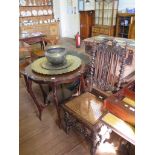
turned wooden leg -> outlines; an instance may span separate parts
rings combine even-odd
[[[120,89],[123,78],[124,70],[125,70],[126,58],[126,48],[128,47],[125,47],[125,49],[122,54],[122,60],[119,73],[119,77],[117,86],[116,90],[118,91]]]
[[[46,43],[43,39],[42,44],[42,50],[44,50],[46,45]]]

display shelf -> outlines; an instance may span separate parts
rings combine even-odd
[[[20,6],[21,8],[24,7],[24,8],[27,7],[47,7],[45,6],[50,7],[52,6],[50,5],[31,5],[33,6],[26,5],[28,6]]]
[[[59,23],[54,17],[53,4],[53,0],[20,0],[19,13],[19,30],[20,36],[26,34],[30,35],[37,32],[38,33],[44,34],[47,36],[54,37],[58,39],[59,37]]]
[[[51,17],[53,15],[38,15],[36,16],[20,16],[20,18],[28,18],[31,17],[29,18],[34,17],[36,18],[36,17],[49,16]]]

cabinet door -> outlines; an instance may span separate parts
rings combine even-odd
[[[133,17],[131,17],[130,27],[129,30],[129,34],[128,38],[131,39],[135,39],[135,18]]]
[[[91,30],[94,23],[94,11],[83,11],[81,12],[80,13],[80,34],[82,39],[86,38],[91,37]]]
[[[82,39],[86,37],[88,34],[87,30],[88,32],[87,25],[87,16],[86,12],[82,11],[81,13],[80,11],[80,34]]]

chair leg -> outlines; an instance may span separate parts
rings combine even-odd
[[[65,127],[65,132],[68,134],[70,130],[71,125],[70,127],[69,117],[69,113],[65,111],[64,113],[64,117]]]
[[[92,142],[90,152],[91,155],[95,155],[96,149],[96,134],[94,133],[92,133]]]

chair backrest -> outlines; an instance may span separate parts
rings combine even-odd
[[[107,91],[116,91],[120,89],[121,83],[124,77],[125,66],[128,64],[132,64],[133,59],[132,58],[131,56],[130,60],[128,57],[130,52],[131,55],[130,42],[129,43],[127,39],[126,40],[122,40],[122,42],[118,42],[117,40],[112,37],[108,37],[99,42],[93,42],[91,45],[91,47],[88,51],[87,47],[88,43],[90,45],[87,41],[85,42],[86,46],[86,54],[87,52],[90,56],[91,54],[91,62],[88,75],[88,78],[93,88],[93,84],[102,90]]]

